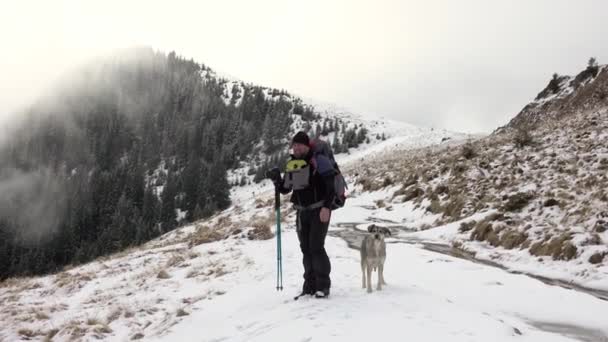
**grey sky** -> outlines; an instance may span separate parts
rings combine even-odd
[[[546,85],[552,73],[573,74],[583,69],[589,57],[596,56],[600,63],[608,63],[608,25],[605,20],[608,9],[608,1],[524,0],[503,1],[461,0],[392,1],[388,0],[350,1],[311,0],[305,1],[268,0],[250,1],[166,1],[64,1],[15,1],[4,5],[0,14],[0,40],[3,46],[0,56],[0,116],[30,101],[63,72],[94,55],[130,45],[148,45],[167,52],[172,50],[246,81],[286,89],[300,95],[338,104],[359,111],[371,112],[417,124],[468,132],[488,132],[508,121]]]

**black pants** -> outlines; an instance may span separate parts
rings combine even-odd
[[[320,290],[329,289],[331,286],[330,276],[331,266],[330,261],[324,246],[326,237],[328,230],[329,222],[325,223],[321,222],[319,217],[320,209],[299,211],[297,217],[297,231],[301,250],[303,254],[304,278],[303,293],[313,293]]]

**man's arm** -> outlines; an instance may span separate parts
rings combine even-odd
[[[324,202],[323,207],[330,209],[331,209],[335,199],[336,194],[335,191],[335,174],[332,172],[327,175],[323,176],[322,177],[325,187],[326,191],[326,195],[324,199]]]
[[[319,155],[316,159],[316,166],[325,188],[325,195],[323,207],[331,209],[335,199],[336,194],[335,191],[335,171],[330,160],[323,155]]]

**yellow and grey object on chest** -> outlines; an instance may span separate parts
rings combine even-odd
[[[284,186],[287,188],[290,188],[294,190],[300,190],[305,188],[309,186],[310,176],[310,166],[304,162],[304,164],[300,163],[296,164],[290,162],[287,166],[285,176]]]

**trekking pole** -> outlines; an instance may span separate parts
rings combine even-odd
[[[275,205],[277,228],[276,227],[277,247],[277,288],[276,286],[277,291],[283,290],[282,256],[281,235],[281,229],[280,206],[280,195],[279,188],[275,186]]]

